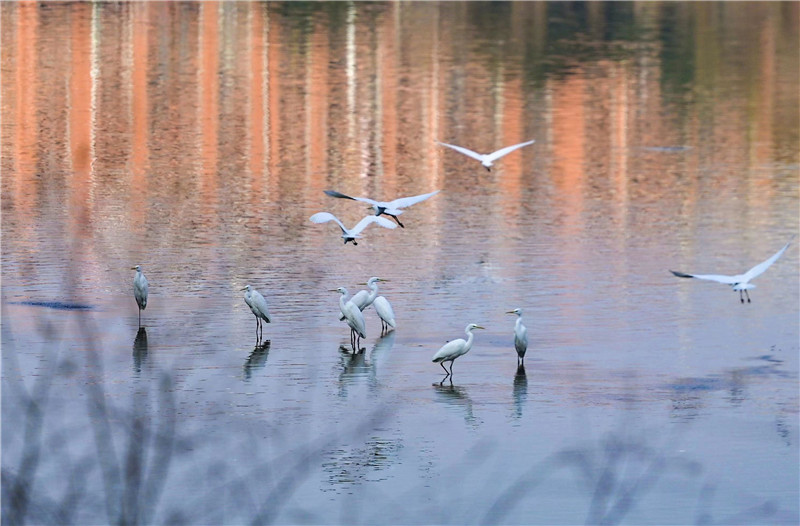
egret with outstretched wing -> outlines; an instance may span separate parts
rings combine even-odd
[[[331,190],[325,190],[324,193],[329,196],[337,198],[342,198],[364,202],[369,204],[373,208],[376,217],[384,214],[393,218],[402,229],[404,226],[397,217],[404,212],[402,209],[423,201],[437,194],[439,190],[426,194],[409,197],[399,198],[389,202],[378,201],[363,197],[353,197]]]
[[[386,228],[392,229],[396,228],[396,224],[384,218],[375,215],[365,217],[351,229],[347,229],[341,221],[332,214],[325,212],[320,212],[311,216],[310,220],[315,223],[323,223],[331,221],[335,221],[342,230],[342,237],[346,245],[349,241],[357,245],[356,239],[361,238],[360,233],[368,226],[374,222]]]
[[[749,282],[763,273],[782,256],[789,246],[794,236],[776,253],[766,260],[753,267],[745,273],[731,276],[727,275],[711,274],[691,274],[669,270],[671,273],[678,277],[687,278],[693,278],[713,281],[730,285],[734,291],[739,291],[741,304],[744,300],[743,292],[746,297],[749,304],[751,302],[748,290],[757,286]]]
[[[493,162],[518,149],[528,145],[532,144],[536,141],[534,140],[529,141],[506,147],[489,154],[481,154],[460,146],[445,143],[437,141],[438,144],[448,147],[479,161],[490,172]]]

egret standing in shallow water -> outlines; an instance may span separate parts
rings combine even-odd
[[[366,327],[364,318],[362,312],[353,302],[346,299],[349,294],[346,288],[340,287],[331,291],[341,293],[340,300],[340,309],[345,319],[351,330],[351,344],[355,353],[358,353],[360,348],[359,345],[361,338],[366,338]]]
[[[245,287],[240,290],[245,291],[244,300],[256,318],[257,324],[256,330],[257,342],[260,341],[263,336],[263,327],[262,320],[266,321],[266,323],[271,323],[271,318],[268,309],[267,303],[264,297],[254,288],[247,284]],[[261,334],[259,334],[259,329],[261,329]]]
[[[527,334],[527,330],[521,319],[522,312],[520,308],[515,309],[507,312],[507,314],[513,314],[517,315],[514,331],[514,343],[516,351],[518,355],[518,367],[524,364],[524,357],[526,353],[528,344]]]
[[[740,293],[740,302],[744,303],[743,291],[747,298],[747,303],[751,302],[749,295],[748,290],[757,287],[749,282],[764,272],[786,251],[793,237],[776,253],[766,260],[753,267],[743,274],[733,276],[723,275],[707,275],[689,274],[670,270],[671,273],[678,277],[687,278],[694,278],[714,281],[725,284],[731,285],[732,289]]]
[[[534,143],[536,141],[534,140],[529,141],[506,147],[489,154],[481,154],[460,146],[444,143],[437,141],[438,144],[448,147],[479,161],[490,172],[493,162],[510,153],[520,148]]]
[[[379,217],[374,215],[370,216],[366,216],[357,224],[351,229],[347,229],[341,221],[332,214],[325,212],[320,212],[311,216],[310,220],[315,223],[323,223],[331,221],[336,222],[342,231],[342,237],[344,240],[344,244],[351,242],[355,245],[357,245],[356,239],[361,238],[360,233],[368,226],[374,222],[386,228],[395,229],[397,225],[383,217]]]
[[[324,193],[332,197],[349,199],[364,202],[370,204],[374,211],[376,217],[384,214],[392,217],[397,224],[402,228],[405,226],[396,217],[403,213],[402,209],[425,200],[437,194],[439,190],[430,193],[410,197],[400,198],[387,202],[376,201],[368,198],[360,197],[353,197],[331,190],[325,190]]]
[[[448,376],[452,377],[452,370],[455,359],[467,353],[471,348],[473,341],[473,335],[472,331],[475,329],[483,329],[485,328],[473,323],[466,325],[465,332],[468,336],[468,340],[458,339],[448,342],[438,350],[432,358],[432,362],[439,363],[446,373],[445,380]],[[443,363],[449,361],[451,364],[449,373]]]
[[[350,300],[362,311],[363,311],[371,305],[375,308],[376,312],[381,320],[381,335],[388,331],[389,327],[396,328],[395,316],[391,305],[387,299],[382,296],[378,296],[378,282],[383,282],[390,281],[377,277],[371,277],[365,284],[371,289],[371,293],[363,290],[355,294]],[[344,316],[339,319],[345,320]]]
[[[146,309],[147,304],[149,287],[148,282],[141,270],[141,265],[136,265],[130,269],[133,270],[137,270],[136,274],[134,278],[134,295],[138,306],[139,316],[139,327],[141,327],[141,312]]]

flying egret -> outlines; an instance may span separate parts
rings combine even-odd
[[[439,190],[426,194],[409,197],[399,198],[388,202],[378,201],[362,197],[353,197],[331,190],[325,190],[324,193],[329,196],[337,198],[342,198],[364,202],[370,204],[375,213],[375,217],[384,214],[390,216],[402,229],[404,226],[400,221],[397,216],[403,213],[402,209],[423,201],[437,194]]]
[[[689,274],[670,270],[671,273],[678,277],[687,278],[694,278],[715,281],[721,283],[730,285],[734,291],[739,291],[740,295],[740,302],[744,303],[743,291],[747,298],[747,303],[751,302],[749,295],[748,290],[757,286],[749,282],[764,272],[786,251],[794,236],[776,253],[768,259],[753,267],[743,274],[731,276],[725,275],[711,275]]]
[[[529,141],[506,147],[489,154],[481,154],[463,147],[437,141],[438,144],[448,147],[479,161],[490,172],[493,162],[510,153],[520,148],[534,143],[536,141],[534,140]]]
[[[393,229],[398,226],[385,218],[373,215],[365,217],[351,229],[347,229],[340,220],[333,215],[327,212],[320,212],[311,216],[310,220],[315,223],[324,223],[330,221],[334,221],[338,224],[342,231],[342,237],[346,245],[349,241],[357,245],[356,239],[363,237],[359,235],[369,224],[376,223],[386,228]]]
[[[245,291],[244,300],[256,318],[257,323],[256,332],[257,340],[258,342],[263,334],[263,327],[262,320],[266,321],[266,323],[271,323],[271,318],[268,309],[267,303],[264,297],[254,288],[247,284],[245,287],[239,290]],[[259,329],[261,329],[261,336],[259,334]]]
[[[145,309],[147,305],[149,285],[145,275],[142,273],[140,264],[130,268],[137,271],[133,281],[134,285],[134,295],[138,306],[139,316],[139,327],[141,327],[141,312]]]
[[[465,333],[469,336],[467,340],[462,339],[458,339],[448,342],[438,350],[432,358],[432,362],[440,364],[447,374],[445,377],[452,376],[452,370],[455,359],[467,353],[471,348],[473,341],[473,335],[472,331],[475,329],[483,329],[485,328],[471,322],[465,329]],[[449,373],[443,363],[449,361],[451,364]]]
[[[524,364],[524,357],[526,353],[528,344],[527,334],[527,330],[521,319],[522,311],[519,307],[505,313],[509,314],[513,314],[517,315],[514,331],[514,343],[516,351],[518,355],[518,367]]]
[[[358,346],[361,338],[366,338],[366,328],[365,321],[360,309],[351,301],[348,301],[346,298],[349,294],[346,288],[340,287],[330,292],[339,292],[341,296],[339,302],[341,311],[345,319],[351,330],[351,342],[354,352],[358,352],[359,348]]]

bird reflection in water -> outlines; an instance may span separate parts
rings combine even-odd
[[[478,424],[479,422],[474,415],[473,408],[473,402],[467,392],[466,388],[459,386],[454,386],[452,383],[444,384],[444,380],[441,382],[432,384],[437,394],[436,401],[444,403],[449,406],[463,408],[465,422],[472,424]]]
[[[250,380],[253,370],[264,367],[266,363],[271,345],[271,340],[265,340],[258,344],[257,344],[246,360],[243,366],[244,380]]]
[[[395,334],[393,330],[378,339],[373,347],[367,360],[366,352],[361,352],[357,354],[352,354],[350,347],[345,345],[340,345],[342,371],[339,376],[339,396],[347,396],[347,387],[354,384],[361,379],[366,379],[371,392],[378,387],[377,374],[377,364],[386,357],[394,344]]]
[[[527,394],[528,384],[524,365],[520,364],[517,369],[514,377],[513,388],[513,397],[515,409],[515,417],[519,419],[522,415],[522,409],[524,404],[527,400]]]
[[[144,327],[139,327],[138,331],[133,344],[133,368],[136,373],[140,373],[143,365],[147,358],[148,352],[148,344],[146,328]]]

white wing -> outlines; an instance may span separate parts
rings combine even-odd
[[[457,339],[447,343],[438,350],[432,358],[432,362],[438,362],[450,360],[454,356],[459,356],[460,351],[466,346],[466,341],[463,339]]]
[[[743,276],[743,281],[747,282],[753,279],[761,274],[769,268],[777,259],[781,257],[788,247],[791,242],[791,239],[786,245],[770,258],[748,270]]]
[[[716,275],[703,275],[689,274],[670,270],[675,276],[685,278],[694,278],[714,281],[725,284],[733,284],[738,283],[743,281],[743,276],[739,275],[738,276]]]
[[[325,190],[324,193],[329,196],[338,198],[342,198],[360,201],[373,205],[380,205],[380,203],[371,199],[362,197],[352,197],[335,191],[329,190]]]
[[[323,223],[331,221],[335,221],[339,225],[343,232],[343,233],[347,233],[347,230],[340,220],[333,215],[327,212],[320,212],[311,216],[310,220],[315,223]]]
[[[528,145],[532,144],[536,141],[534,140],[529,141],[506,147],[496,151],[490,154],[486,155],[486,159],[490,161],[494,161],[514,151],[515,150]]]
[[[271,319],[268,308],[267,303],[264,297],[257,291],[253,289],[251,296],[251,310],[255,309],[258,313],[258,315],[268,323],[271,323]]]
[[[423,201],[437,194],[439,190],[426,194],[419,195],[411,197],[398,198],[386,204],[386,209],[401,209],[415,204]]]
[[[528,344],[527,333],[527,328],[521,324],[515,328],[515,348],[518,354],[524,355],[527,349]]]
[[[365,290],[361,290],[348,300],[352,302],[362,311],[368,306],[368,303],[370,292]]]
[[[459,152],[472,158],[482,162],[484,158],[484,155],[478,153],[463,147],[458,146],[437,141],[438,144],[451,148]]]
[[[352,235],[357,235],[366,228],[369,224],[373,223],[377,223],[381,226],[386,228],[393,229],[397,227],[396,223],[393,222],[385,218],[379,216],[369,215],[371,216],[366,216],[354,227],[348,233]]]

